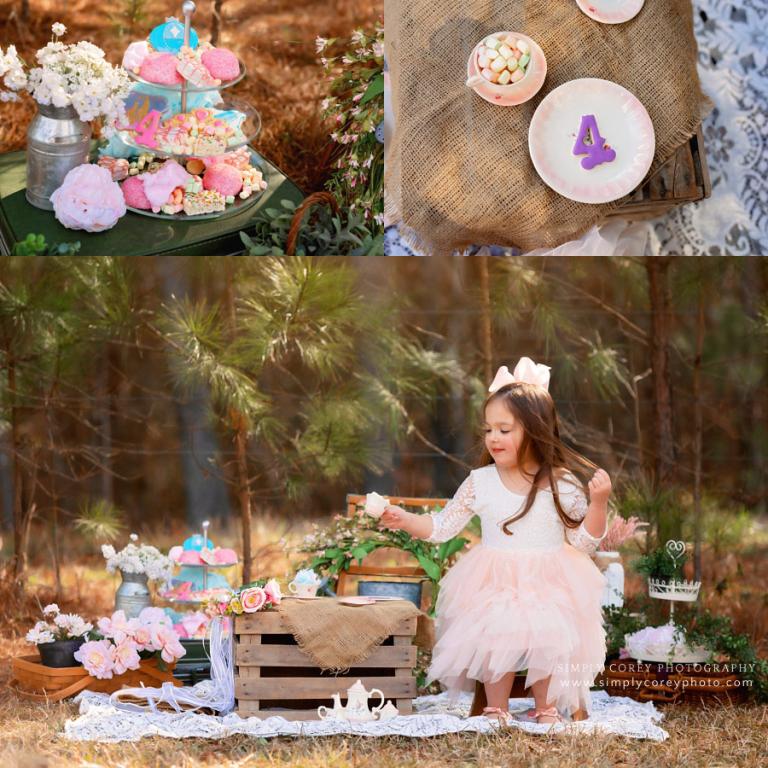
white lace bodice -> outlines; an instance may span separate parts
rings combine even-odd
[[[499,524],[521,510],[526,497],[506,489],[494,463],[472,471],[442,511],[432,514],[433,532],[427,540],[433,542],[445,541],[458,534],[476,513],[480,518],[482,530],[482,545],[496,549],[512,550],[529,549],[556,549],[566,541],[576,548],[589,554],[593,553],[605,534],[596,538],[588,532],[583,523],[577,528],[566,528],[557,513],[550,490],[538,490],[533,506],[525,516],[508,527],[513,535],[506,535]],[[587,512],[588,502],[579,482],[570,475],[558,481],[558,492],[562,507],[571,518],[583,520]]]

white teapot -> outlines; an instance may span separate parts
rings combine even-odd
[[[345,720],[345,709],[340,700],[340,693],[337,693],[332,696],[334,704],[333,709],[329,711],[327,707],[323,705],[319,706],[317,710],[318,716],[321,720],[330,719]]]
[[[345,718],[350,722],[364,722],[376,720],[380,710],[384,707],[385,700],[384,693],[380,690],[375,688],[370,691],[366,690],[361,681],[362,680],[358,680],[347,692],[347,704],[345,708]],[[379,696],[381,700],[380,704],[371,710],[368,707],[368,699],[372,696]]]

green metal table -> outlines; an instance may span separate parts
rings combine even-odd
[[[111,229],[98,234],[66,229],[56,220],[53,212],[41,210],[29,204],[25,197],[26,171],[26,153],[22,151],[0,155],[0,253],[8,256],[16,242],[22,241],[30,233],[45,235],[47,243],[81,242],[81,255],[219,255],[242,252],[243,248],[239,233],[247,229],[264,206],[276,207],[279,200],[288,199],[299,205],[305,197],[300,189],[276,167],[259,155],[268,186],[261,198],[244,212],[222,218],[188,222],[165,220],[129,212]]]

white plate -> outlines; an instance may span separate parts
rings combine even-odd
[[[552,91],[541,101],[532,118],[529,129],[529,150],[532,162],[542,180],[556,192],[574,201],[594,204],[605,203],[621,198],[635,189],[644,179],[652,163],[655,150],[655,133],[650,117],[641,102],[628,90],[613,82],[596,78],[583,78],[567,82]],[[600,133],[607,146],[615,150],[615,159],[587,170],[581,165],[586,156],[572,154],[584,116],[594,115]]]
[[[643,7],[645,0],[576,0],[578,7],[589,17],[599,22],[609,24],[617,24],[625,22],[635,17]]]
[[[345,605],[356,607],[375,604],[376,600],[365,596],[351,596],[349,597],[342,597],[338,598],[338,603]]]

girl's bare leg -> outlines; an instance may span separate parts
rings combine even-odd
[[[515,675],[515,672],[510,672],[497,681],[492,683],[484,683],[488,707],[494,707],[508,712],[509,699]]]
[[[551,703],[547,701],[547,695],[550,679],[549,677],[532,684],[531,687],[535,702],[535,709],[540,710],[546,709],[555,706],[553,702]],[[545,716],[543,715],[538,718],[538,723],[549,723],[556,722],[555,716]]]

